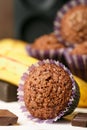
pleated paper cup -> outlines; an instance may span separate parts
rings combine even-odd
[[[68,67],[73,74],[76,75],[86,81],[87,81],[87,55],[81,55],[71,54],[69,53],[73,50],[71,49],[66,49],[66,51],[64,53],[65,60]]]
[[[28,69],[23,75],[21,78],[21,80],[19,84],[18,91],[18,102],[20,103],[20,107],[23,113],[25,113],[25,114],[29,120],[31,120],[38,123],[52,123],[60,119],[65,115],[69,114],[74,111],[74,110],[77,106],[79,101],[80,96],[79,89],[77,84],[73,78],[72,74],[71,73],[64,65],[57,61],[53,60],[42,60],[44,61],[40,61],[37,63],[28,68]],[[59,113],[55,118],[51,119],[42,120],[38,118],[33,117],[28,110],[25,104],[24,97],[24,86],[26,79],[29,75],[30,72],[36,67],[38,67],[44,64],[45,64],[47,63],[52,64],[56,64],[58,66],[62,67],[68,74],[70,78],[72,83],[71,94],[71,95],[66,107],[64,105],[64,109],[59,112]]]
[[[41,50],[32,48],[32,46],[31,45],[27,45],[26,48],[28,55],[29,55],[36,58],[40,60],[47,59],[51,59],[58,60],[62,62],[63,60],[63,56],[64,48],[62,48],[55,50],[54,49],[48,50]]]
[[[63,6],[57,13],[56,17],[54,21],[54,32],[59,41],[63,44],[67,46],[74,46],[76,44],[78,43],[68,42],[68,40],[65,40],[62,35],[61,32],[61,22],[65,14],[73,8],[80,5],[87,5],[87,0],[71,0]]]

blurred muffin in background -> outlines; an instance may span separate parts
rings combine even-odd
[[[50,34],[41,36],[42,37],[37,38],[34,42],[34,44],[32,44],[32,48],[42,50],[51,50],[54,49],[55,50],[65,47],[60,43],[59,42],[53,33]]]
[[[81,6],[77,6],[73,8],[65,14],[61,22],[61,34],[63,38],[63,39],[69,42],[74,44],[77,43],[77,44],[82,42],[86,40],[87,40],[87,6],[85,5],[79,5]]]
[[[58,41],[55,35],[56,34],[50,33],[52,34],[48,34],[38,37],[40,38],[35,39],[35,40],[31,45],[27,45],[27,48],[26,46],[28,54],[41,60],[44,59],[48,59],[46,58],[60,60],[61,62],[62,58],[62,57],[65,46]]]
[[[87,1],[85,0],[73,0],[67,3],[62,7],[60,11],[58,11],[57,15],[54,22],[54,30],[55,34],[59,40],[59,41],[63,43],[67,46],[73,46],[77,44],[79,44],[87,40]]]
[[[78,45],[72,49],[67,49],[64,53],[64,55],[67,65],[73,74],[74,74],[86,81],[87,81],[87,41],[85,42],[84,42]]]
[[[71,54],[82,55],[87,55],[87,41],[86,41],[82,43],[76,47],[71,51]]]

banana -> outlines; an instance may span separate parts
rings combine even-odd
[[[10,52],[9,55],[5,56],[0,56],[0,79],[3,80],[4,80],[16,85],[17,87],[21,76],[27,69],[27,67],[31,65],[32,64],[36,63],[38,60],[28,56],[22,55],[19,53],[17,58],[16,56],[16,54],[13,58]],[[78,106],[81,107],[87,107],[87,93],[86,95],[87,91],[87,82],[83,81],[83,80],[75,76],[74,77],[74,78],[78,84],[80,89],[80,95],[81,93],[79,104]]]
[[[18,86],[19,80],[22,75],[27,69],[27,67],[31,65],[32,64],[36,63],[37,60],[31,57],[27,56],[26,55],[26,58],[24,54],[24,58],[23,57],[22,55],[23,60],[24,59],[24,62],[22,59],[20,59],[18,61],[18,56],[17,59],[15,58],[17,57],[13,58],[14,59],[7,57],[9,56],[4,56],[0,55],[0,80],[4,80],[9,82]],[[27,64],[28,65],[24,64],[24,63],[25,59]],[[19,55],[19,58],[21,57],[21,56],[20,52],[18,55]]]
[[[5,57],[1,56],[0,59],[0,68],[1,70],[4,69],[12,73],[15,73],[19,75],[23,75],[21,74],[26,70],[27,66],[19,62],[14,60],[15,59],[10,59],[7,57]]]
[[[16,40],[5,39],[7,40],[1,40],[0,45],[0,80],[8,81],[9,82],[16,85],[17,86],[18,86],[20,78],[25,71],[26,71],[27,67],[31,65],[32,64],[36,63],[38,60],[27,55],[25,48],[26,45],[27,44],[20,41]],[[87,107],[87,82],[84,81],[76,76],[74,76],[74,78],[78,84],[80,89],[80,94],[81,94],[79,103],[78,107]]]
[[[80,89],[80,98],[79,105],[77,106],[82,107],[87,107],[87,82],[84,81],[76,76],[74,76],[74,78],[78,84],[78,85]]]
[[[21,42],[20,40],[4,39],[6,40],[1,40],[0,43],[0,80],[4,80],[16,85],[17,87],[20,79],[20,78],[25,71],[26,71],[27,67],[34,63],[38,61],[38,60],[27,55],[25,48],[27,43]]]
[[[21,62],[21,63],[26,65],[29,66],[32,64],[30,63],[35,63],[37,60],[38,62],[38,60],[29,56],[23,54],[12,52],[11,51],[5,56],[8,57],[17,61],[17,62]]]
[[[20,80],[20,76],[17,75],[19,74],[13,73],[12,73],[6,69],[0,69],[0,80],[6,81],[15,85],[18,86],[19,80]]]
[[[10,51],[17,53],[20,53],[24,55],[28,55],[27,54],[25,47],[26,49],[26,44],[28,44],[20,40],[6,39],[2,39],[4,40],[0,40],[0,54],[4,55],[2,54],[7,55],[9,52]]]

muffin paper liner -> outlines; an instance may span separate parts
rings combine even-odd
[[[64,48],[61,48],[57,50],[38,50],[31,47],[31,45],[27,45],[26,48],[27,52],[30,56],[40,59],[38,60],[49,59],[53,59],[57,60],[62,61],[63,57]]]
[[[70,51],[73,49],[66,49],[64,53],[64,57],[66,61],[66,63],[71,72],[84,80],[87,81],[87,55],[82,55],[70,54]]]
[[[20,107],[22,111],[23,112],[24,112],[28,119],[34,121],[34,122],[43,123],[52,123],[58,120],[64,116],[64,115],[69,114],[77,107],[79,100],[80,94],[78,86],[74,80],[72,75],[70,71],[61,63],[57,61],[53,60],[47,60],[49,59],[41,61],[40,61],[37,63],[28,68],[26,72],[25,72],[21,78],[21,80],[19,86],[17,96],[18,94],[18,102],[20,103]],[[71,98],[70,98],[66,108],[62,111],[60,112],[56,118],[44,120],[39,119],[32,116],[27,109],[25,105],[24,98],[23,85],[24,87],[25,80],[29,74],[30,71],[35,67],[45,64],[46,63],[55,64],[63,68],[69,75],[72,82],[72,91]]]
[[[69,43],[68,41],[64,40],[61,34],[61,21],[63,17],[69,10],[78,5],[87,5],[87,0],[71,0],[71,1],[65,4],[60,10],[59,12],[58,10],[56,17],[54,21],[54,32],[59,41],[67,46],[72,46],[73,46],[73,43]],[[72,44],[72,45],[71,45],[71,44]]]

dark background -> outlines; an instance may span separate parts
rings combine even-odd
[[[46,34],[47,34],[53,31],[53,22],[56,16],[57,11],[69,0],[0,0],[0,39],[5,38],[13,38],[20,39],[26,41],[30,43],[31,42],[36,38],[41,35]]]

